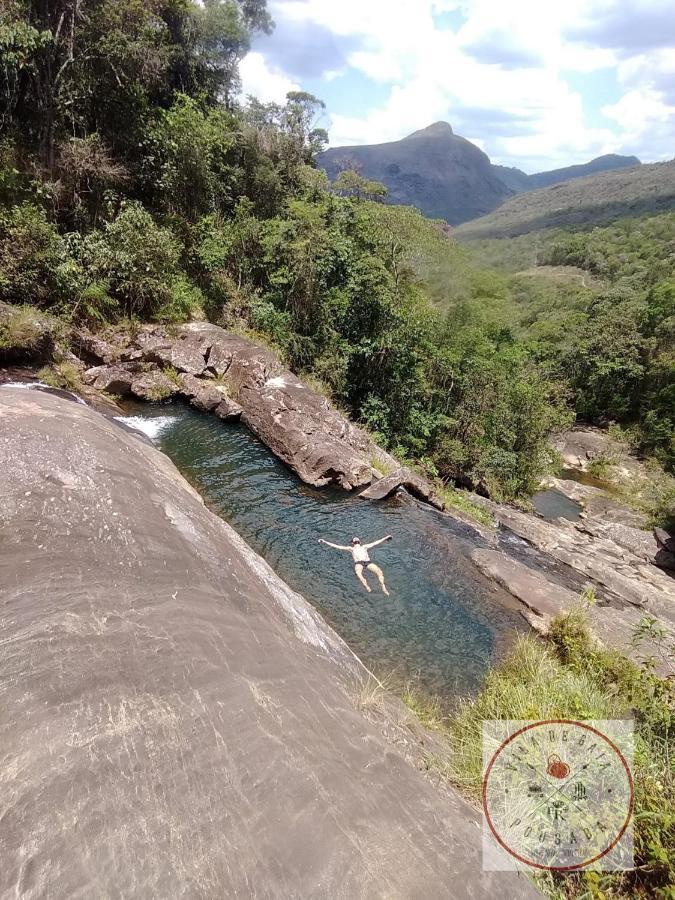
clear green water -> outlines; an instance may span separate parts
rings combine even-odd
[[[292,587],[308,599],[368,666],[380,675],[391,674],[399,685],[412,678],[424,692],[442,696],[447,702],[477,690],[488,666],[523,624],[517,613],[503,606],[492,585],[477,572],[467,556],[476,545],[471,529],[412,503],[395,500],[375,504],[337,490],[316,490],[303,484],[242,426],[229,424],[181,405],[141,405],[128,410],[169,456],[209,503]],[[393,540],[370,554],[385,572],[391,598],[380,593],[372,576],[373,594],[367,594],[356,581],[349,554],[318,546],[319,536],[344,545],[356,534],[368,542],[391,532]]]
[[[575,521],[579,520],[582,509],[579,503],[569,498],[564,494],[558,490],[551,488],[539,492],[533,495],[532,502],[534,508],[545,520],[554,521],[558,518],[563,518],[571,521]]]

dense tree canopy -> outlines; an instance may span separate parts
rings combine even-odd
[[[450,239],[442,223],[428,222],[414,209],[385,205],[383,186],[344,171],[333,186],[314,166],[314,155],[326,145],[322,102],[306,92],[290,92],[284,105],[240,98],[237,69],[254,33],[273,27],[264,0],[6,0],[0,14],[0,301],[40,307],[70,322],[92,326],[134,318],[172,322],[199,315],[274,343],[297,371],[313,376],[357,420],[369,427],[385,446],[446,479],[472,485],[496,495],[514,496],[532,491],[550,461],[548,434],[574,417],[639,425],[642,444],[672,466],[673,352],[675,277],[672,261],[672,225],[653,224],[615,238],[609,229],[559,236],[547,244],[550,264],[578,266],[603,282],[592,288],[519,277],[478,263]],[[614,252],[620,240],[629,252]]]

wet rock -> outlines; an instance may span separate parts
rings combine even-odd
[[[84,382],[99,391],[105,391],[120,396],[125,396],[131,393],[134,380],[138,378],[138,373],[121,366],[114,366],[104,365],[89,369],[84,374]]]
[[[168,399],[178,393],[179,389],[178,385],[159,370],[152,370],[135,375],[131,385],[131,393],[137,397],[144,400],[155,401]]]
[[[471,558],[480,571],[502,586],[522,604],[521,613],[531,626],[544,635],[548,630],[551,620],[557,615],[574,607],[578,602],[578,595],[562,586],[553,583],[542,573],[536,571],[496,550],[479,549],[472,552]]]
[[[239,419],[241,416],[243,411],[241,406],[234,401],[226,397],[221,402],[214,410],[215,415],[219,418],[225,420],[232,420]]]
[[[586,520],[578,525],[560,520],[555,523],[547,522],[528,513],[478,498],[473,498],[492,513],[498,522],[552,560],[570,567],[576,573],[589,580],[601,596],[611,603],[628,604],[641,614],[648,613],[658,618],[667,629],[675,629],[675,580],[655,565],[646,563],[646,555],[655,544],[648,533],[636,536],[631,529],[617,528],[610,523],[603,526]]]
[[[479,816],[458,795],[408,764],[396,719],[373,722],[357,708],[353,690],[365,673],[357,660],[307,602],[288,588],[224,521],[212,514],[171,463],[158,449],[84,406],[27,390],[3,388],[0,428],[0,496],[3,649],[0,660],[2,822],[0,896],[99,897],[223,898],[228,897],[445,897],[457,883],[466,899],[539,897],[528,880],[513,873],[482,872]]]
[[[445,504],[434,492],[429,482],[406,468],[400,468],[393,473],[378,480],[359,494],[359,498],[371,500],[381,500],[389,497],[402,487],[414,496],[441,510],[445,510]]]
[[[657,566],[669,572],[675,572],[675,537],[663,529],[655,528],[653,534],[657,544],[657,549],[654,560]]]
[[[546,634],[554,617],[580,607],[579,595],[549,578],[545,572],[533,569],[499,551],[478,549],[472,552],[471,558],[479,570],[505,588],[521,605],[521,613],[533,628],[542,634]],[[655,656],[657,671],[664,675],[668,674],[668,668],[656,643],[647,640],[637,653],[633,644],[633,636],[645,612],[631,605],[604,605],[594,604],[584,607],[592,633],[602,644],[619,649],[639,663],[645,656]],[[670,639],[675,638],[675,630],[670,622],[663,624]]]

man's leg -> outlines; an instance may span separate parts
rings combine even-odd
[[[370,593],[371,589],[366,579],[363,574],[363,565],[355,565],[355,572],[358,579],[364,587],[366,591]]]
[[[369,569],[373,571],[377,577],[383,593],[389,597],[389,592],[386,586],[383,572],[380,567],[375,564],[371,563]]]

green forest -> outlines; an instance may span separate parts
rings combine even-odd
[[[0,359],[16,358],[28,314],[57,317],[63,326],[96,329],[142,321],[173,323],[201,317],[274,345],[292,369],[305,376],[395,454],[446,480],[500,498],[528,496],[554,462],[548,447],[548,434],[579,420],[600,425],[620,424],[635,448],[674,470],[675,214],[623,220],[602,228],[459,245],[441,223],[428,221],[413,209],[386,205],[382,186],[346,172],[332,185],[314,163],[315,154],[326,146],[322,102],[308,93],[290,93],[284,106],[241,97],[237,69],[255,34],[274,28],[263,0],[42,0],[6,0],[0,12],[0,298],[14,310],[0,327]],[[565,267],[562,276],[528,271],[534,266]]]

